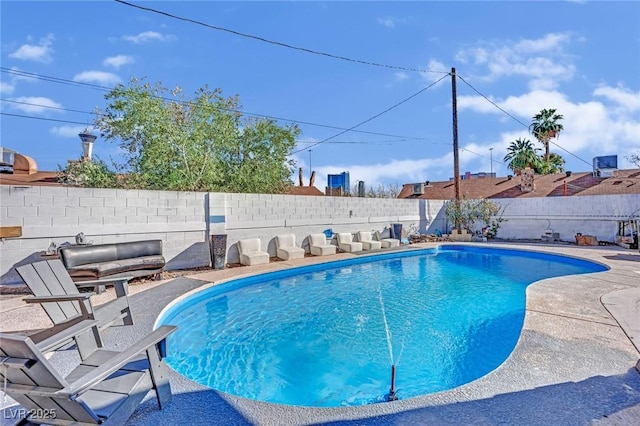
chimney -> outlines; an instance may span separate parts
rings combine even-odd
[[[310,179],[309,187],[314,186],[315,178],[315,171],[312,171]]]
[[[303,186],[303,169],[301,166],[299,169],[299,186]]]

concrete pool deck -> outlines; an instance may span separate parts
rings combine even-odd
[[[355,425],[421,424],[438,425],[462,424],[575,425],[597,424],[612,425],[640,424],[640,374],[636,368],[640,355],[640,253],[615,246],[580,247],[562,244],[515,244],[482,243],[471,245],[531,250],[574,256],[606,264],[610,271],[543,280],[528,286],[525,321],[520,339],[512,354],[498,369],[475,381],[448,391],[387,403],[355,407],[329,408],[309,408],[257,402],[221,393],[194,383],[172,371],[170,379],[175,398],[160,412],[151,393],[133,415],[128,424],[137,425],[201,424],[260,425],[350,424]],[[149,332],[162,309],[183,294],[237,277],[297,266],[349,258],[355,255],[344,253],[335,256],[319,257],[200,273],[168,280],[135,284],[130,287],[130,298],[135,322],[134,326],[111,327],[103,332],[106,347],[124,348]],[[0,331],[20,331],[47,328],[50,323],[40,306],[22,303],[23,295],[3,295],[0,305]],[[62,351],[51,359],[64,373],[75,361],[75,351]],[[113,295],[111,290],[94,297],[97,304]],[[412,244],[410,248],[434,247],[434,243]]]

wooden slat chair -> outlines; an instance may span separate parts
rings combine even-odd
[[[64,323],[75,317],[83,316],[97,320],[99,330],[121,321],[126,325],[133,325],[133,320],[128,298],[128,282],[131,277],[126,277],[88,281],[74,283],[67,270],[59,259],[50,260],[37,262],[17,267],[16,270],[35,297],[26,297],[24,301],[28,303],[40,303],[55,326]],[[116,294],[116,298],[102,305],[93,307],[89,298],[96,293],[80,293],[79,288],[98,287],[113,283]]]
[[[160,410],[170,401],[172,395],[168,377],[168,369],[163,359],[166,355],[166,337],[178,327],[164,325],[122,352],[98,349],[88,358],[83,361],[65,378],[57,371],[29,336],[0,333],[0,380],[7,395],[20,404],[29,415],[26,420],[35,424],[120,425],[124,424],[150,390],[154,388]]]

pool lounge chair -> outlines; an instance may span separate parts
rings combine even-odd
[[[310,254],[318,256],[332,255],[336,253],[336,246],[332,244],[327,243],[327,239],[326,234],[322,233],[316,234],[309,234],[308,238],[310,249]]]
[[[238,240],[237,245],[241,264],[243,265],[250,266],[260,264],[268,264],[270,259],[269,253],[261,250],[261,240],[257,238]]]
[[[17,272],[34,296],[24,298],[25,303],[40,303],[42,307],[55,325],[66,322],[75,317],[84,315],[98,321],[98,328],[103,329],[116,323],[132,325],[133,321],[128,299],[128,282],[131,277],[109,278],[98,280],[79,282],[74,282],[59,258],[51,260],[42,261],[16,267]],[[96,293],[80,293],[79,288],[95,288],[98,283],[101,285],[114,284],[116,298],[102,305],[93,307],[89,298]]]
[[[362,243],[353,241],[353,235],[350,233],[337,233],[336,235],[338,246],[340,249],[346,252],[351,252],[362,251],[363,247]]]
[[[176,326],[163,326],[121,352],[103,350],[97,348],[93,354],[78,365],[65,377],[53,366],[30,337],[16,334],[0,333],[0,380],[6,393],[24,408],[18,411],[29,424],[124,425],[151,389],[155,390],[160,410],[169,402],[172,396],[168,375],[168,369],[164,361],[166,354],[166,337],[175,330]]]
[[[277,253],[277,257],[283,260],[288,260],[304,258],[305,250],[301,248],[296,245],[296,239],[295,234],[285,234],[276,236],[275,240]]]
[[[374,234],[374,239],[382,243],[382,248],[386,248],[399,247],[400,245],[400,240],[398,239],[390,238],[386,238],[382,237],[382,234],[378,231],[377,230]]]
[[[359,231],[357,235],[358,235],[358,240],[362,245],[364,250],[374,250],[382,248],[382,243],[379,241],[374,241],[372,238],[372,233],[367,231]]]
[[[128,298],[128,281],[131,277],[110,278],[75,283],[59,258],[52,260],[42,261],[16,267],[17,272],[34,296],[30,296],[23,299],[26,303],[39,303],[42,307],[54,325],[51,334],[55,334],[58,330],[83,319],[89,319],[96,320],[96,333],[105,328],[115,324],[133,325],[133,319]],[[98,306],[93,306],[89,298],[96,293],[81,293],[78,288],[94,288],[98,285],[113,284],[115,288],[116,298]],[[83,337],[77,335],[74,339],[82,358],[86,356],[86,338],[91,342],[94,338],[100,341],[100,337],[87,335]]]

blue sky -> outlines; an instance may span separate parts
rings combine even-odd
[[[351,59],[345,60],[281,46],[148,11],[114,1],[1,1],[1,145],[34,158],[40,170],[54,170],[81,155],[79,132],[93,122],[95,108],[106,108],[105,91],[91,86],[111,87],[135,77],[172,88],[179,85],[187,95],[206,85],[221,88],[225,96],[239,95],[244,112],[280,118],[282,124],[297,122],[302,130],[294,158],[309,178],[309,166],[317,172],[316,187],[325,188],[327,174],[349,171],[352,184],[361,179],[368,186],[446,180],[453,176],[451,67],[456,67],[460,167],[460,171],[509,173],[502,160],[510,142],[522,137],[535,141],[527,132],[532,116],[544,108],[554,108],[564,115],[564,130],[550,149],[566,158],[566,170],[589,171],[593,156],[617,154],[620,168],[633,167],[625,158],[640,148],[640,2],[526,2],[522,1],[376,2],[268,2],[168,1],[131,3],[202,23],[297,47]],[[107,162],[119,156],[117,144],[97,138],[93,153]],[[354,130],[336,135],[366,121]]]

